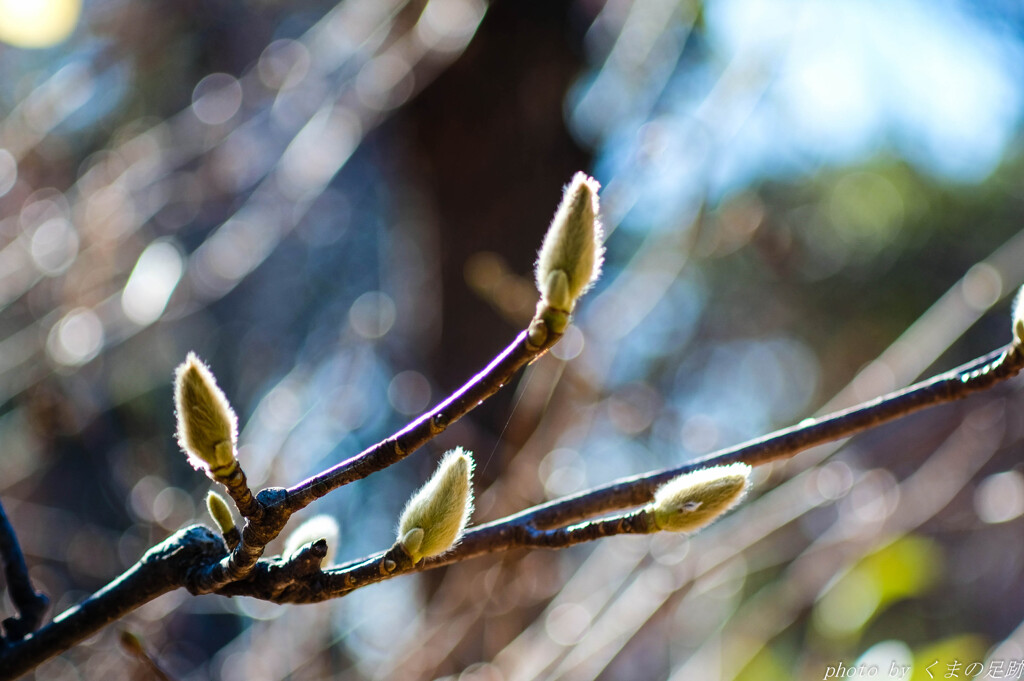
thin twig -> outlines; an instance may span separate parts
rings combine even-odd
[[[848,410],[801,424],[688,464],[619,481],[587,492],[544,504],[470,530],[455,549],[446,555],[414,564],[400,545],[361,561],[320,572],[314,564],[322,547],[311,545],[306,555],[294,561],[257,561],[246,579],[225,585],[217,592],[223,595],[247,595],[277,602],[313,602],[339,597],[368,584],[461,561],[479,555],[518,548],[542,547],[556,548],[611,535],[647,531],[639,512],[574,524],[587,519],[648,503],[658,486],[682,473],[710,466],[740,461],[755,465],[790,457],[812,446],[851,435],[924,408],[963,398],[1015,376],[1024,366],[1024,355],[1016,345],[1011,345],[941,375]],[[196,574],[209,574],[212,565],[222,565],[227,550],[219,536],[203,526],[184,529],[150,550],[135,566],[83,603],[68,610],[34,634],[0,651],[0,681],[14,678],[59,653],[155,597],[183,585],[195,592]],[[444,405],[462,405],[471,397],[493,394],[503,383],[495,378],[514,371],[544,350],[530,347],[528,337],[522,334],[512,346]],[[436,410],[386,442],[398,442],[406,432],[421,432]],[[284,502],[264,503],[265,509],[284,510],[287,506]],[[314,484],[296,488],[306,494],[315,494]],[[270,497],[285,494],[283,489],[261,491]],[[335,473],[345,480],[345,468],[337,468]],[[328,477],[323,484],[332,485],[340,478]]]
[[[138,636],[127,630],[123,630],[120,635],[120,642],[125,651],[135,658],[159,681],[174,681],[172,677],[157,663],[153,656],[146,649],[142,641]]]
[[[245,474],[241,466],[236,464],[228,475],[215,479],[223,485],[244,519],[258,522],[262,517],[264,508],[254,496],[249,488]]]
[[[537,318],[514,341],[480,372],[444,401],[394,434],[347,460],[288,489],[271,488],[260,491],[253,501],[261,510],[248,515],[241,533],[242,541],[220,562],[195,573],[189,588],[195,593],[208,593],[220,591],[227,585],[247,578],[255,570],[267,544],[280,534],[292,514],[333,490],[397,463],[441,433],[449,426],[500,390],[519,370],[542,355],[559,340],[562,334],[554,332],[542,319]],[[260,582],[263,574],[255,577]]]
[[[262,509],[258,517],[253,516],[246,519],[240,534],[241,539],[223,559],[216,563],[195,571],[189,584],[189,590],[196,594],[211,593],[232,582],[246,578],[255,568],[269,543],[278,536],[285,526],[290,516],[290,512],[286,506],[280,503],[285,494],[284,488],[267,488],[258,493],[253,501]]]
[[[538,528],[562,526],[604,513],[637,506],[649,502],[658,487],[681,474],[713,466],[741,462],[754,466],[789,458],[809,448],[853,435],[928,407],[961,399],[1015,376],[1024,368],[1024,354],[1015,345],[1009,345],[942,374],[851,408],[815,419],[807,419],[796,425],[748,442],[669,469],[627,478],[568,497],[535,506],[505,520],[527,523]],[[468,533],[459,549],[465,546],[469,538]],[[475,528],[476,532],[494,524]]]
[[[755,466],[790,457],[813,446],[844,438],[925,408],[960,399],[1015,376],[1024,368],[1024,353],[1012,344],[940,375],[850,409],[817,419],[809,419],[793,427],[686,464],[617,481],[582,493],[543,504],[468,530],[457,547],[445,555],[413,564],[396,553],[396,547],[370,557],[327,570],[304,583],[288,583],[287,588],[271,583],[280,576],[264,571],[243,582],[236,582],[220,592],[226,595],[277,593],[280,602],[315,602],[343,596],[359,588],[404,574],[422,571],[462,561],[480,555],[519,548],[559,548],[612,535],[641,532],[642,526],[634,513],[582,523],[598,516],[648,504],[659,486],[682,474],[711,466],[742,462]]]
[[[333,490],[360,479],[400,461],[441,433],[449,426],[497,392],[522,368],[543,354],[562,337],[545,327],[542,321],[535,319],[529,330],[524,331],[484,369],[443,402],[393,435],[349,459],[288,489],[284,503],[291,512],[299,510]],[[537,342],[539,330],[543,341]]]
[[[436,565],[425,563],[414,564],[400,543],[385,552],[314,575],[307,581],[296,580],[284,587],[271,584],[280,575],[267,571],[260,575],[266,581],[254,580],[229,584],[220,593],[224,595],[251,595],[254,589],[262,596],[279,603],[310,603],[342,597],[360,588],[403,574],[420,571]],[[589,521],[567,527],[537,530],[523,524],[507,528],[513,536],[505,536],[507,547],[542,548],[563,548],[606,537],[624,534],[648,534],[655,531],[642,509]]]
[[[672,675],[671,680],[691,678],[703,658],[702,653],[717,655],[726,640],[736,637],[759,644],[727,648],[734,651],[721,678],[732,678],[763,645],[768,645],[793,621],[794,613],[810,607],[836,575],[842,574],[861,558],[913,532],[945,509],[1001,447],[1006,430],[1005,405],[989,402],[967,414],[958,428],[941,443],[915,471],[897,484],[896,509],[882,518],[856,513],[840,512],[834,524],[821,532],[795,555],[783,558],[787,566],[781,575],[734,611],[701,641],[694,641],[693,656]]]
[[[3,561],[5,578],[11,601],[17,610],[19,615],[3,620],[4,628],[8,640],[15,641],[20,640],[38,628],[49,604],[49,600],[47,596],[35,590],[29,577],[27,565],[15,532],[7,517],[2,504],[0,504],[0,557]]]

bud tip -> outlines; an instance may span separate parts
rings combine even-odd
[[[210,515],[217,525],[222,535],[226,534],[236,527],[230,508],[226,500],[219,494],[211,489],[206,498],[207,508]]]
[[[327,552],[323,560],[328,564],[332,562],[338,545],[340,541],[340,528],[337,522],[331,515],[321,514],[309,518],[297,527],[287,538],[282,554],[287,559],[299,553],[306,545],[322,539],[327,542]]]

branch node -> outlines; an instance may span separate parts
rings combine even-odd
[[[236,461],[233,466],[226,474],[213,476],[214,480],[223,485],[243,517],[257,521],[261,520],[264,510],[264,506],[252,493],[248,485],[244,471]]]
[[[288,558],[283,568],[292,581],[320,572],[322,564],[329,551],[328,542],[322,538],[304,546]]]
[[[546,345],[548,337],[548,328],[544,320],[537,316],[532,320],[528,329],[526,340],[526,346],[529,351],[533,352],[537,352]]]

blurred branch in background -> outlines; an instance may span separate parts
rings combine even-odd
[[[420,3],[88,3],[50,2],[53,24],[16,40],[0,20],[0,39],[16,45],[64,43],[45,49],[0,48],[0,395],[0,488],[38,587],[69,605],[136,560],[144,549],[197,517],[204,492],[173,450],[168,376],[190,348],[212,361],[242,417],[241,455],[253,484],[289,484],[368,446],[453,388],[532,313],[527,269],[560,183],[584,166],[603,183],[610,239],[605,280],[552,355],[530,367],[522,381],[439,440],[439,449],[460,443],[479,453],[479,522],[620,477],[679,464],[800,419],[870,399],[1004,343],[1005,315],[988,313],[1024,280],[1019,226],[1022,15],[1015,3],[708,2]],[[822,678],[825,665],[854,662],[869,650],[906,659],[1022,659],[1021,627],[1019,534],[1024,498],[1013,393],[997,391],[968,406],[916,417],[840,448],[820,447],[769,473],[761,486],[781,485],[690,542],[622,538],[564,552],[487,558],[361,591],[336,604],[295,608],[168,594],[140,611],[130,623],[174,678],[543,678],[663,678],[696,670],[705,678]],[[406,495],[431,466],[424,456],[321,502],[343,525],[342,561],[377,551]],[[39,679],[97,679],[128,668],[109,633],[40,669]],[[975,436],[966,468],[949,472],[960,493],[911,472]],[[909,490],[934,487],[928,506],[904,506]],[[819,588],[788,588],[805,569]]]
[[[17,640],[39,628],[49,603],[48,597],[36,591],[32,585],[25,560],[16,533],[0,504],[0,560],[3,564],[5,580],[10,601],[17,611],[17,616],[6,618],[4,622],[4,637]]]

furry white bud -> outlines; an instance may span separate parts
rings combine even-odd
[[[537,287],[541,295],[541,304],[562,312],[571,313],[576,301],[599,277],[603,260],[603,232],[599,218],[598,181],[578,171],[564,190],[563,197],[544,239],[536,264],[535,277]]]
[[[678,476],[658,489],[653,500],[646,508],[649,518],[657,529],[676,532],[693,532],[708,525],[738,504],[748,490],[751,467],[743,463],[734,463],[728,465],[709,467]]]
[[[190,352],[185,361],[176,369],[175,384],[175,400],[178,442],[193,467],[216,479],[230,475],[236,466],[237,418],[224,394],[218,386],[212,373],[195,354]]]
[[[458,542],[467,524],[473,508],[472,481],[473,459],[459,447],[446,453],[431,479],[410,498],[403,511],[398,526],[397,537],[415,564],[423,558],[443,554]]]

